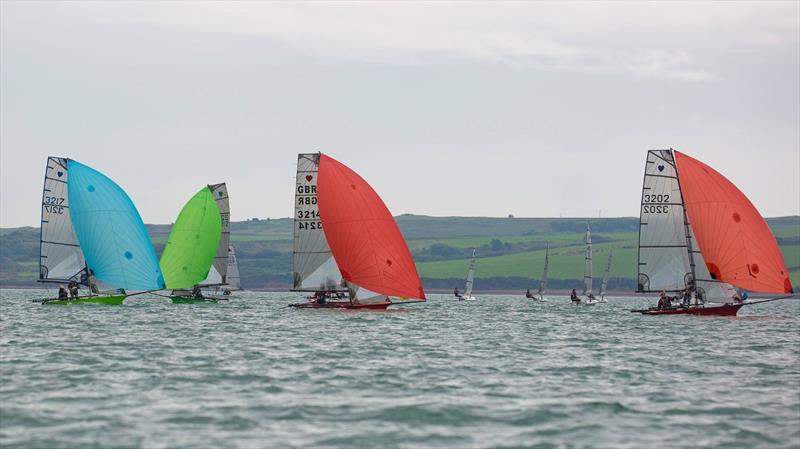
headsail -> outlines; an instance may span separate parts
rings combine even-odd
[[[238,265],[234,248],[231,245],[229,248],[227,267],[227,284],[229,285],[229,289],[234,290],[241,290],[241,286],[240,275]]]
[[[87,166],[70,159],[67,163],[69,178],[67,188],[72,224],[84,255],[88,271],[101,281],[116,288],[149,290],[164,288],[164,280],[160,270],[156,254],[141,217],[129,197],[118,185],[101,173]]]
[[[209,185],[208,186],[217,204],[219,210],[221,221],[220,241],[217,247],[215,258],[208,275],[200,284],[202,286],[207,286],[225,284],[229,284],[227,279],[228,269],[230,234],[230,217],[229,198],[227,188],[225,183]]]
[[[296,178],[293,256],[294,271],[293,282],[293,290],[302,291],[323,291],[346,290],[341,274],[329,246],[323,231],[319,211],[317,190],[320,153],[298,154]]]
[[[68,168],[68,159],[57,157],[48,157],[42,199],[40,247],[40,269],[39,282],[59,282],[63,283],[73,281],[86,284],[87,278],[85,271],[86,264],[72,224],[70,212],[67,186],[69,173]]]
[[[592,268],[592,248],[591,233],[590,228],[587,222],[587,227],[585,239],[586,248],[585,257],[584,284],[584,289],[583,294],[587,295],[592,293],[592,285],[593,281]]]
[[[393,217],[381,199],[364,179],[346,166],[324,154],[320,154],[317,189],[320,217],[328,243],[343,277],[350,284],[382,295],[425,300],[425,295],[415,265],[404,239]]]
[[[476,265],[476,251],[477,250],[473,249],[472,255],[467,274],[466,278],[465,287],[465,291],[464,296],[468,298],[472,296],[473,285]]]
[[[540,281],[539,288],[537,293],[541,296],[543,295],[546,289],[548,275],[549,257],[549,242],[546,247],[544,266],[541,280]]]
[[[607,263],[606,270],[605,270],[601,287],[599,294],[601,297],[605,295],[607,291],[607,287],[610,274],[612,259],[613,254],[613,250],[610,249]]]
[[[705,265],[712,279],[730,283],[746,290],[768,293],[792,293],[793,289],[787,268],[779,247],[768,225],[749,199],[730,181],[711,167],[682,153],[674,151],[688,217],[705,260]]]
[[[191,288],[207,277],[211,266],[214,261],[221,236],[222,223],[219,209],[211,191],[207,185],[191,198],[182,209],[175,223],[172,228],[160,262],[167,288],[174,289],[186,289]]]

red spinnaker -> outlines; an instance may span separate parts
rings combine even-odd
[[[405,241],[393,217],[381,199],[366,181],[349,168],[324,154],[320,156],[317,186],[318,206],[324,233],[342,275],[347,281],[374,292],[394,297],[426,299],[415,265]]]
[[[788,270],[774,236],[764,219],[745,195],[725,177],[707,165],[684,154],[674,151],[679,179],[687,213],[698,244],[712,277],[750,291],[770,293],[793,293]]]

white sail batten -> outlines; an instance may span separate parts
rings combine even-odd
[[[227,282],[230,290],[241,290],[241,283],[239,270],[238,266],[238,262],[236,256],[233,246],[229,246],[227,266]]]
[[[683,202],[674,159],[671,150],[656,150],[648,152],[641,201],[638,264],[639,268],[638,283],[638,292],[678,291],[684,289],[692,277],[686,236],[687,232]]]
[[[592,268],[592,248],[591,233],[588,223],[587,226],[585,241],[586,247],[585,256],[584,279],[584,289],[583,294],[588,295],[592,293],[592,285],[593,281]]]
[[[72,224],[67,193],[68,173],[67,166],[68,158],[48,157],[45,175],[42,200],[40,246],[40,273],[39,282],[64,282],[75,281],[86,285],[87,279],[85,272],[86,263]]]
[[[472,255],[466,278],[464,296],[468,298],[472,296],[473,287],[476,264],[476,251],[474,248]]]
[[[323,230],[319,213],[317,193],[317,178],[320,154],[316,153],[298,154],[296,180],[294,229],[293,258],[294,271],[293,291],[323,291],[346,290],[340,271],[332,254]]]
[[[547,279],[548,275],[549,255],[549,243],[546,247],[544,266],[542,277],[540,281],[539,288],[537,293],[541,296],[543,295],[546,289]]]

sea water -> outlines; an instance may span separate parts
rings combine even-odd
[[[457,302],[448,296],[432,295],[428,303],[397,307],[384,312],[291,309],[285,306],[303,299],[292,293],[238,292],[229,303],[174,305],[159,297],[128,299],[124,306],[79,305],[45,306],[29,302],[45,291],[4,289],[0,295],[0,446],[5,448],[266,447],[414,448],[418,447],[667,448],[700,447],[751,448],[797,448],[800,443],[800,301],[789,300],[744,307],[737,318],[642,316],[628,311],[656,302],[643,298],[610,298],[608,304],[577,307],[561,296],[539,304],[520,297],[480,295],[477,302]]]

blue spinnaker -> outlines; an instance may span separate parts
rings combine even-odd
[[[154,248],[139,213],[126,193],[113,181],[101,173],[76,161],[70,160],[68,164],[70,179],[68,186],[69,204],[72,222],[77,237],[84,255],[87,266],[99,280],[116,288],[139,290],[163,289],[165,285]]]

